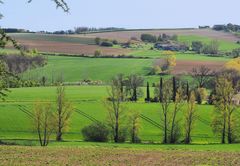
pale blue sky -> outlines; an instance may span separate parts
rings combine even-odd
[[[56,10],[54,3],[50,0],[35,0],[29,5],[26,0],[4,0],[4,4],[0,6],[0,11],[4,14],[4,18],[0,22],[1,27],[10,27],[23,28],[37,31],[40,30],[46,30],[51,31],[63,29],[72,29],[77,26],[102,27],[111,27],[138,28],[166,28],[189,27],[196,27],[199,25],[208,25],[228,23],[231,22],[240,25],[239,12],[240,0],[159,0],[65,0],[69,3],[70,10],[70,14],[63,13],[60,9]]]

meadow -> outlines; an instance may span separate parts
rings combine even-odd
[[[36,135],[33,131],[33,120],[19,108],[24,105],[31,112],[34,102],[39,101],[43,102],[48,101],[55,102],[56,94],[56,87],[47,87],[43,88],[29,88],[11,89],[11,94],[6,98],[6,102],[0,104],[0,112],[2,116],[0,118],[1,123],[0,126],[0,138],[5,140],[18,139],[37,139]],[[74,107],[78,109],[100,121],[106,121],[108,113],[102,101],[107,97],[107,86],[72,86],[66,88],[66,94],[71,102],[73,103]],[[210,124],[211,120],[211,115],[213,110],[213,106],[205,105],[198,105],[197,107],[199,115],[193,134],[193,143],[203,143],[201,144],[215,143],[219,142],[218,137],[213,134]],[[160,124],[161,108],[158,103],[145,103],[142,97],[136,104],[131,102],[125,103],[126,107],[126,115],[131,111],[138,111],[142,114]],[[76,112],[72,116],[69,129],[64,135],[64,140],[69,141],[78,141],[82,139],[81,129],[85,126],[89,125],[92,121]],[[142,119],[141,120],[140,138],[141,138],[143,142],[161,142],[161,129]],[[183,117],[183,112],[179,116]],[[183,109],[186,109],[186,105]]]

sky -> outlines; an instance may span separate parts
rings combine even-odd
[[[77,26],[98,27],[118,27],[134,29],[139,28],[180,28],[197,27],[201,25],[227,24],[228,23],[240,24],[239,12],[240,0],[159,0],[66,0],[70,8],[70,13],[64,13],[61,9],[57,9],[53,1],[51,0],[33,0],[33,2],[29,4],[26,0],[3,0],[4,4],[0,5],[0,10],[4,17],[0,22],[0,26],[6,28],[21,28],[36,31],[44,30],[49,31],[63,30],[72,29]]]

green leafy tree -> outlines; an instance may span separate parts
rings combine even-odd
[[[215,102],[215,109],[214,116],[212,121],[212,125],[214,133],[221,135],[221,142],[222,144],[226,143],[226,138],[227,136],[228,143],[232,143],[234,140],[234,135],[235,135],[234,131],[236,131],[236,128],[234,128],[234,112],[236,112],[236,107],[233,102],[233,101],[236,91],[233,87],[232,81],[227,78],[227,76],[224,76],[217,78],[215,90],[216,88]]]

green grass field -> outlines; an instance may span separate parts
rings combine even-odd
[[[201,41],[206,44],[210,43],[213,39],[207,37],[197,36],[188,35],[190,36],[184,36],[180,35],[179,37],[179,41],[182,42],[187,43],[191,45],[191,42],[194,41]],[[230,51],[236,48],[239,48],[240,46],[239,44],[227,41],[221,40],[217,40],[219,43],[219,49],[222,51]]]
[[[53,75],[54,78],[56,78],[62,74],[65,82],[74,82],[79,81],[84,79],[97,80],[107,81],[115,75],[119,73],[123,73],[127,75],[132,74],[139,74],[143,76],[147,75],[150,69],[149,69],[152,65],[153,59],[130,59],[108,58],[88,58],[70,57],[66,57],[48,56],[48,64],[42,68],[38,68],[24,73],[24,77],[27,78],[38,79],[45,75],[50,83]]]
[[[39,100],[43,101],[47,101],[49,100],[54,103],[56,96],[55,97],[56,88],[52,87],[48,87],[44,88],[29,88],[11,89],[11,92],[5,101],[0,104],[0,139],[37,139],[36,135],[33,131],[32,124],[32,119],[19,109],[19,105],[23,105],[27,107],[28,110],[32,111],[32,107],[34,102]],[[66,88],[66,93],[70,100],[74,105],[74,107],[79,109],[100,121],[105,121],[107,117],[107,112],[103,104],[103,100],[106,98],[107,88],[104,86],[74,86]],[[155,121],[160,123],[160,105],[156,103],[147,104],[143,102],[143,97],[138,103],[126,103],[126,115],[131,110],[139,112]],[[75,112],[72,117],[69,131],[64,134],[64,139],[70,141],[82,140],[81,129],[92,122],[88,119]],[[208,143],[215,143],[219,141],[213,134],[210,125],[198,120],[197,120],[193,134],[193,142],[205,144]],[[142,119],[141,121],[140,138],[145,142],[161,142],[161,130]],[[210,122],[210,118],[212,113],[213,107],[208,105],[198,105],[197,108],[200,117]],[[178,115],[183,118],[183,113]]]
[[[121,73],[126,74],[124,75],[137,74],[142,76],[151,83],[156,82],[159,78],[159,76],[148,76],[149,71],[150,72],[154,59],[131,59],[123,58],[125,59],[117,58],[83,58],[77,57],[55,56],[48,56],[48,63],[46,66],[27,71],[22,76],[26,79],[35,79],[40,80],[42,76],[47,77],[47,82],[51,83],[52,79],[56,79],[62,75],[65,82],[76,82],[85,79],[96,80],[100,80],[105,83],[111,79],[115,75]],[[214,57],[202,56],[191,54],[177,54],[177,59],[181,60],[185,60],[212,61],[225,61],[230,60],[227,58],[218,58]]]

